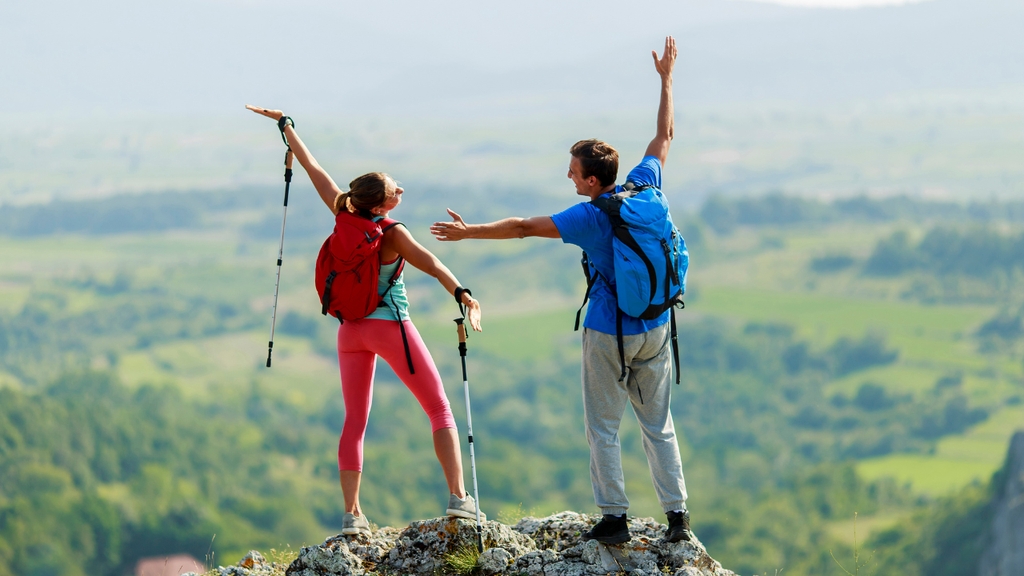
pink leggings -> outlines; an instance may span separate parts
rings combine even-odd
[[[342,388],[345,406],[345,419],[338,452],[339,471],[361,471],[363,458],[363,442],[372,400],[372,390],[377,356],[382,357],[414,395],[429,418],[433,432],[446,428],[457,428],[456,424],[437,369],[417,330],[411,321],[404,322],[415,374],[410,374],[398,321],[377,319],[346,320],[338,329],[338,350]]]

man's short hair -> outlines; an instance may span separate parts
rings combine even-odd
[[[579,159],[581,164],[583,178],[596,177],[602,186],[613,185],[617,177],[619,157],[617,150],[607,143],[596,139],[580,140],[570,148],[571,155]]]

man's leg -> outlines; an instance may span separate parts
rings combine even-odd
[[[661,506],[665,512],[684,509],[687,496],[676,435],[670,408],[670,400],[672,376],[671,354],[668,325],[665,325],[643,334],[644,342],[631,361],[631,387],[639,386],[643,399],[643,404],[631,393],[630,398],[642,432],[643,447],[648,460],[652,478]]]
[[[625,382],[619,382],[620,366],[616,336],[585,329],[582,339],[582,381],[583,401],[587,440],[590,447],[590,465],[591,479],[596,503],[603,514],[624,515],[629,505],[625,492],[618,431],[628,398]]]

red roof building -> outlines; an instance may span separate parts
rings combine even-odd
[[[136,576],[179,576],[184,573],[193,572],[199,574],[206,572],[206,568],[197,560],[190,555],[180,554],[169,556],[140,559],[136,564],[134,574]]]

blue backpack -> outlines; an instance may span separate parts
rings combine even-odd
[[[676,372],[676,383],[680,381],[677,336],[674,306],[684,307],[682,297],[685,291],[689,257],[684,239],[672,221],[667,200],[661,191],[651,186],[637,186],[632,182],[627,182],[619,193],[594,199],[591,203],[608,215],[613,228],[614,280],[618,311],[617,318],[617,336],[622,372],[620,381],[626,377],[622,336],[622,314],[649,321],[671,309],[671,336]],[[596,268],[592,271],[588,257],[584,251],[582,262],[587,281],[587,288],[583,304],[587,303],[593,285],[598,275]],[[581,306],[576,318],[576,331],[579,327]]]

